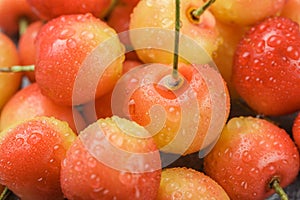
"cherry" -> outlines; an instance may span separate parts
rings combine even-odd
[[[60,176],[61,162],[65,156],[67,150],[76,138],[76,134],[70,128],[67,123],[61,121],[54,118],[44,117],[39,117],[19,122],[2,131],[0,135],[0,154],[1,158],[0,163],[0,183],[6,186],[20,198],[26,200],[38,200],[43,199],[48,200],[59,199],[63,199],[59,178]]]
[[[237,117],[231,118],[223,130],[221,135],[217,143],[212,150],[204,159],[204,169],[205,173],[219,183],[227,193],[231,199],[249,199],[262,200],[268,197],[276,191],[282,196],[282,199],[286,199],[286,195],[282,189],[294,181],[298,175],[299,167],[299,154],[297,148],[286,131],[280,128],[276,125],[264,119],[251,117]]]

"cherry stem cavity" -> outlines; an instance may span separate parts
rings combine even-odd
[[[270,188],[274,189],[275,191],[279,196],[281,200],[287,200],[289,199],[286,193],[280,185],[280,183],[278,179],[276,178],[274,179],[270,182]]]
[[[20,66],[4,67],[0,67],[0,72],[21,72],[30,71],[34,71],[34,67],[36,66],[32,65],[23,65],[25,66]]]
[[[210,5],[214,3],[216,1],[214,0],[208,0],[210,1],[206,1],[204,5],[199,8],[192,11],[191,13],[193,20],[199,21],[200,19],[200,17],[204,12],[206,10],[210,7]]]
[[[6,187],[5,187],[0,196],[0,200],[4,200],[8,198],[7,197],[11,194],[11,191]]]
[[[175,82],[178,82],[179,77],[178,72],[178,62],[179,58],[178,55],[179,49],[179,45],[180,27],[180,0],[176,0],[176,4],[175,19],[175,38],[174,49],[173,66],[173,70],[172,75]]]

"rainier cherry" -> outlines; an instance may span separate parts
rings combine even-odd
[[[62,121],[66,121],[75,133],[76,132],[82,130],[86,125],[84,120],[78,111],[68,106],[63,106],[56,104],[50,99],[46,96],[41,93],[39,86],[35,83],[34,83],[20,90],[13,96],[10,99],[5,105],[1,113],[0,124],[0,130],[2,130],[17,122],[39,116],[43,116],[54,117]],[[76,125],[74,124],[74,118],[76,118]]]
[[[131,16],[130,27],[130,36],[131,42],[139,57],[144,63],[163,63],[168,64],[172,63],[173,56],[174,34],[171,30],[173,30],[175,25],[175,0],[150,0],[148,1],[140,1],[134,9]],[[181,1],[180,10],[181,16],[180,20],[181,24],[181,31],[184,36],[180,38],[179,52],[183,52],[185,55],[183,60],[191,57],[200,59],[200,61],[193,64],[206,63],[207,60],[203,60],[201,56],[202,52],[198,52],[195,48],[185,41],[188,37],[193,43],[198,45],[209,55],[216,51],[221,41],[214,16],[207,10],[199,17],[193,12],[203,5],[203,2],[198,0],[190,0],[188,1]]]
[[[0,134],[0,183],[6,186],[15,194],[23,200],[59,200],[59,199],[63,200],[63,194],[61,190],[60,179],[61,162],[64,158],[67,150],[76,138],[76,134],[69,127],[66,123],[54,118],[43,117],[39,117],[17,123],[4,130]]]
[[[176,82],[172,77],[172,69],[169,65],[157,64],[151,64],[146,66],[135,68],[131,70],[123,76],[117,84],[112,97],[113,114],[129,118],[143,126],[152,134],[159,148],[164,151],[180,154],[188,154],[196,152],[207,147],[213,143],[220,132],[217,129],[224,126],[229,113],[229,97],[226,85],[220,74],[213,69],[206,65],[197,66],[184,64],[179,64],[178,68],[179,78],[179,84],[173,85],[172,81]],[[216,130],[208,130],[212,123],[216,123],[219,125],[213,126]],[[216,107],[216,99],[223,104]],[[218,114],[218,119],[212,120]],[[209,85],[214,82],[214,86]]]
[[[229,200],[229,197],[221,186],[208,176],[201,172],[192,169],[184,168],[167,168],[162,171],[162,177],[157,199],[155,200],[163,200],[186,199],[193,200],[206,199],[216,199]]]
[[[271,115],[279,115],[292,113],[300,109],[300,65],[299,61],[300,57],[300,34],[299,25],[287,18],[280,17],[269,18],[254,26],[248,31],[238,45],[234,59],[232,78],[233,84],[239,94],[248,104],[252,108],[260,114]]]
[[[120,42],[115,31],[104,22],[90,14],[78,14],[76,15],[66,15],[53,19],[44,25],[37,36],[37,56],[35,69],[36,81],[40,87],[44,95],[48,96],[56,103],[67,105],[76,105],[85,103],[99,97],[112,90],[114,85],[121,75],[122,71],[122,63],[124,60],[124,47]],[[94,83],[99,83],[98,87],[93,88]],[[86,58],[92,54],[92,61]],[[78,79],[80,79],[80,83],[76,84]],[[107,60],[111,57],[115,60]],[[84,74],[81,77],[78,73]],[[102,70],[101,75],[99,70]]]
[[[61,177],[61,184],[64,195],[68,199],[86,200],[84,199],[96,200],[100,199],[105,200],[117,199],[128,200],[154,200],[156,199],[161,177],[161,163],[159,151],[150,135],[144,128],[133,122],[114,116],[112,118],[100,119],[92,124],[82,131],[77,139],[70,148],[62,164]]]
[[[252,25],[268,17],[277,15],[281,11],[287,0],[263,0],[265,1],[257,0],[216,0],[216,2],[212,5],[210,9],[216,18],[226,23],[232,24],[236,24],[244,26]]]
[[[204,172],[209,176],[219,183],[224,189],[232,200],[240,199],[255,200],[263,200],[275,192],[274,189],[284,196],[284,194],[279,186],[285,187],[291,183],[296,179],[299,169],[299,154],[297,148],[287,132],[274,124],[263,119],[250,117],[237,117],[229,120],[222,133],[217,143],[212,150],[204,159]]]

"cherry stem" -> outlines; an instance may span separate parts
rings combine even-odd
[[[4,200],[10,195],[11,191],[6,187],[5,187],[0,196],[0,200]]]
[[[30,71],[34,71],[35,66],[33,65],[23,65],[25,66],[20,66],[4,67],[0,67],[0,72],[21,72]]]
[[[287,200],[289,199],[286,193],[280,185],[280,183],[278,179],[276,178],[272,180],[270,184],[270,187],[275,190],[275,191],[279,196],[281,200]]]
[[[179,58],[178,55],[179,49],[179,45],[180,27],[180,0],[176,0],[176,4],[175,19],[175,38],[174,49],[173,66],[173,70],[172,75],[175,82],[175,83],[178,82],[179,77],[178,72],[178,62]]]
[[[28,20],[24,17],[20,19],[19,24],[19,36],[21,36],[26,30],[28,26]]]
[[[208,9],[210,5],[214,3],[216,1],[214,0],[210,0],[206,2],[205,3],[205,4],[199,8],[195,10],[193,10],[191,14],[192,14],[192,16],[195,20],[199,20],[201,15],[205,12],[204,11]]]

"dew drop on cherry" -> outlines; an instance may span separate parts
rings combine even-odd
[[[32,144],[32,145],[36,144],[41,141],[42,137],[42,135],[41,134],[37,132],[33,132],[28,138],[27,142],[29,143],[27,144]]]

